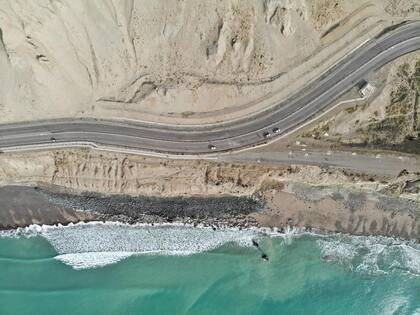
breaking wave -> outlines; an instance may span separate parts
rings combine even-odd
[[[56,256],[55,259],[59,260],[65,264],[70,266],[77,270],[87,269],[94,268],[103,267],[107,265],[113,264],[132,256],[136,254],[132,252],[87,252],[85,253],[78,253],[64,254]]]
[[[340,264],[345,266],[358,274],[377,276],[375,275],[387,274],[397,270],[407,272],[414,275],[420,276],[420,245],[416,243],[412,242],[398,240],[391,238],[375,236],[360,236],[337,235],[333,236],[329,236],[318,239],[317,243],[321,251],[321,259],[331,262]]]
[[[320,235],[307,233],[298,229],[275,230],[254,228],[242,230],[238,228],[224,228],[215,230],[210,227],[186,225],[173,223],[153,225],[145,224],[128,225],[123,223],[107,222],[92,222],[57,226],[35,225],[15,230],[0,232],[0,237],[29,237],[40,236],[48,240],[58,254],[55,258],[77,270],[101,267],[118,262],[135,255],[172,255],[185,256],[212,250],[229,243],[242,247],[253,247],[253,240],[259,240],[263,237],[282,237],[281,246],[289,246],[296,238],[306,235],[314,240],[320,249],[320,258],[327,262],[339,264],[358,274],[365,275],[376,275],[387,274],[397,270],[420,276],[420,244],[385,237],[338,235]]]
[[[262,235],[257,229],[240,230],[235,228],[227,228],[214,230],[210,227],[194,227],[189,225],[175,224],[145,225],[146,224],[131,225],[116,223],[107,223],[95,222],[93,223],[85,223],[71,224],[67,226],[45,226],[33,225],[29,227],[0,233],[6,237],[29,237],[40,236],[46,238],[58,254],[55,258],[60,261],[76,269],[85,269],[105,266],[122,260],[134,255],[146,254],[151,255],[189,255],[215,249],[227,243],[234,243],[242,247],[252,246],[252,240]]]

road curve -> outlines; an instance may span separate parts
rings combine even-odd
[[[267,110],[233,122],[228,122],[216,125],[206,125],[199,127],[185,126],[155,125],[147,123],[131,123],[106,120],[86,119],[65,119],[0,125],[0,148],[21,147],[30,145],[51,143],[53,137],[56,144],[71,142],[91,142],[101,145],[122,147],[144,151],[148,151],[172,154],[202,154],[235,150],[260,144],[268,140],[263,137],[265,131],[271,132],[273,128],[277,128],[281,131],[272,137],[282,136],[294,130],[309,120],[321,114],[333,105],[334,101],[347,92],[364,78],[368,73],[377,69],[401,56],[414,51],[420,49],[420,21],[413,21],[403,23],[385,31],[379,36],[371,40],[347,56],[315,81],[309,84],[300,91],[284,101],[279,102]]]

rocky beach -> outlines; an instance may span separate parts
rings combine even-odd
[[[288,183],[281,189],[271,189],[248,196],[235,196],[207,197],[201,196],[171,197],[115,195],[108,195],[85,192],[81,193],[67,192],[63,188],[51,187],[24,187],[8,186],[0,188],[0,194],[2,198],[1,229],[11,229],[28,226],[32,224],[64,224],[93,221],[111,221],[131,224],[144,223],[150,224],[173,223],[207,226],[216,229],[230,227],[248,228],[255,227],[269,227],[281,232],[285,229],[295,227],[308,231],[312,230],[323,233],[345,233],[355,235],[382,235],[418,241],[420,237],[420,208],[418,202],[409,199],[403,200],[393,197],[371,192],[357,192],[341,187],[318,187],[297,183]]]

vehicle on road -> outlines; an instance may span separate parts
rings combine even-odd
[[[384,29],[384,34],[366,42],[343,59],[336,62],[334,66],[319,78],[303,86],[300,91],[294,93],[284,99],[274,100],[270,110],[257,111],[245,119],[225,123],[215,129],[205,126],[195,128],[194,132],[190,132],[191,128],[173,127],[169,125],[161,126],[154,126],[140,122],[129,124],[111,120],[67,118],[41,121],[7,124],[0,124],[0,147],[4,148],[55,142],[51,135],[58,135],[61,143],[83,140],[108,146],[121,146],[132,149],[170,154],[200,154],[204,151],[232,151],[250,148],[269,141],[270,137],[275,137],[278,132],[283,133],[295,131],[308,123],[314,118],[319,118],[335,106],[335,102],[353,88],[357,82],[396,58],[420,49],[420,21],[408,21],[397,25],[393,29]],[[305,146],[296,140],[296,146]],[[212,146],[212,142],[217,142],[217,148]],[[205,143],[210,147],[206,150]]]
[[[50,139],[51,142],[55,143],[56,142],[56,138],[52,137]]]

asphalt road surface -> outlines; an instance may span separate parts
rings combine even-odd
[[[415,172],[420,172],[420,159],[412,156],[403,155],[363,154],[354,152],[340,151],[331,151],[327,150],[323,151],[313,151],[308,149],[307,151],[295,150],[283,152],[278,151],[272,152],[261,152],[249,151],[237,153],[220,157],[220,160],[234,162],[253,162],[257,161],[263,164],[286,165],[312,165],[324,167],[330,167],[342,169],[346,169],[350,171],[366,174],[371,174],[391,176],[397,176],[403,169]]]
[[[0,149],[33,145],[41,145],[53,142],[56,144],[79,141],[93,142],[99,145],[122,147],[136,150],[174,154],[185,154],[189,155],[231,151],[267,142],[264,133],[269,131],[272,138],[284,135],[294,130],[309,120],[318,116],[333,105],[336,100],[360,82],[369,73],[403,55],[420,49],[420,20],[401,24],[385,31],[379,36],[357,49],[315,81],[309,84],[298,93],[264,111],[240,120],[222,124],[197,127],[187,126],[166,126],[143,123],[134,123],[89,119],[65,119],[0,125]],[[276,135],[272,131],[276,127],[280,130]]]

